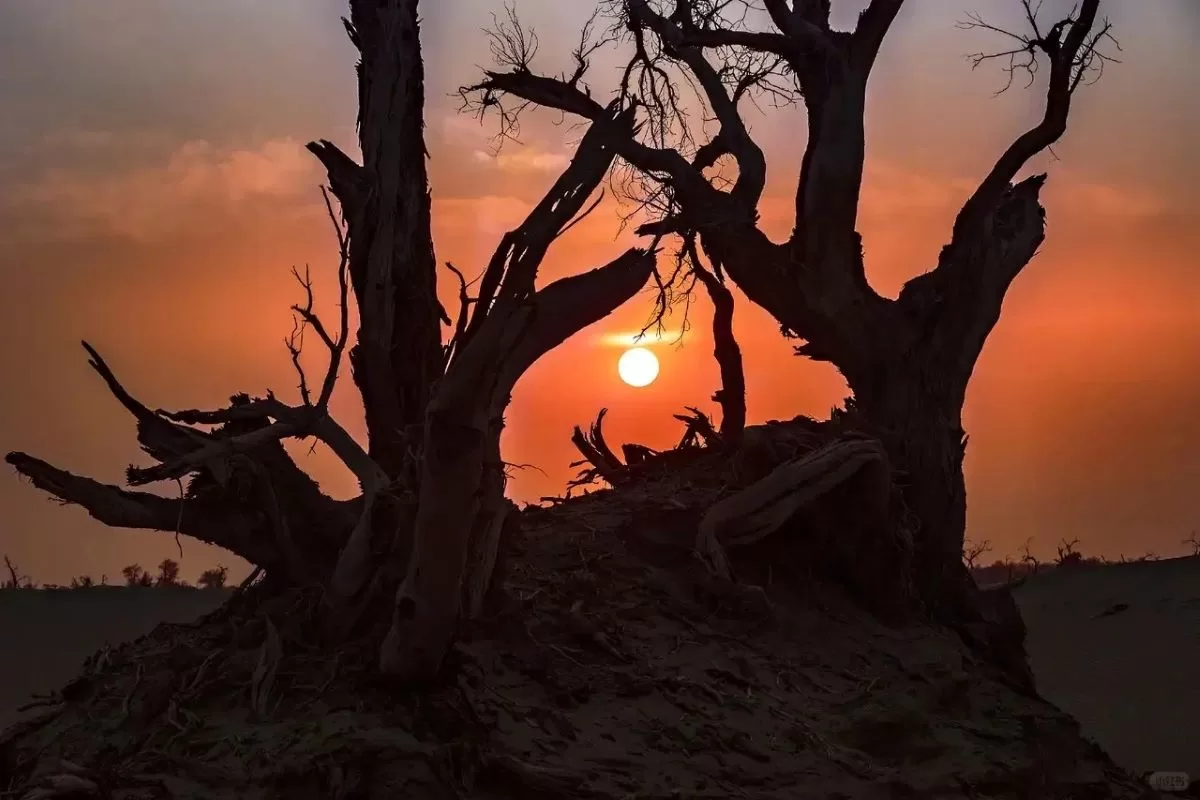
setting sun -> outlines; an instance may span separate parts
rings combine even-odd
[[[634,387],[645,387],[652,383],[659,374],[659,363],[657,357],[648,349],[644,347],[633,347],[623,353],[618,362],[618,373],[621,379],[627,384]]]

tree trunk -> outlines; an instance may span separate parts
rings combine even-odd
[[[329,172],[331,185],[349,225],[350,274],[360,318],[356,345],[350,352],[352,371],[364,405],[370,455],[390,477],[409,489],[415,486],[426,405],[432,386],[442,371],[441,310],[436,291],[436,268],[430,222],[430,200],[423,133],[424,75],[420,46],[417,0],[352,0],[347,28],[359,53],[359,140],[364,162],[360,167],[327,141],[309,145]]]
[[[413,549],[406,578],[397,591],[392,624],[381,648],[380,661],[382,671],[400,679],[423,680],[435,677],[464,610],[476,614],[491,583],[507,507],[499,445],[503,414],[518,378],[545,353],[582,328],[602,318],[634,295],[649,279],[654,262],[653,252],[631,250],[601,268],[557,281],[531,295],[502,295],[481,320],[479,327],[447,371],[431,401],[427,415],[421,486]],[[577,159],[586,163],[588,141],[584,141]],[[572,197],[582,204],[586,195]]]
[[[865,428],[881,440],[891,461],[904,507],[902,516],[892,522],[910,533],[914,548],[914,578],[919,596],[933,616],[946,622],[961,621],[969,576],[961,557],[966,521],[966,494],[962,466],[966,439],[961,424],[961,405],[945,396],[962,395],[958,390],[966,387],[946,386],[946,377],[909,362],[891,373],[888,380],[869,395],[856,393],[852,410],[861,416]]]

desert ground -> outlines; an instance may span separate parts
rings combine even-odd
[[[1118,763],[1135,772],[1163,770],[1188,772],[1194,781],[1200,774],[1200,557],[1056,569],[1030,578],[1015,593],[1028,629],[1027,648],[1040,693],[1079,720],[1083,733],[1098,742]]]
[[[0,590],[0,728],[17,719],[16,708],[31,701],[31,694],[55,691],[79,673],[84,660],[108,643],[115,645],[145,635],[161,623],[176,623],[190,621],[216,608],[229,595],[223,591],[114,587],[96,587],[76,590]]]
[[[1099,743],[1118,763],[1137,773],[1168,769],[1200,776],[1200,681],[1200,557],[1151,562],[1089,566],[1052,570],[1027,578],[1015,594],[1028,628],[1028,651],[1041,694],[1080,721],[1084,734]],[[159,623],[189,621],[217,607],[226,595],[221,592],[112,588],[72,591],[0,591],[0,631],[4,644],[0,667],[0,728],[18,718],[16,709],[34,693],[55,690],[76,674],[83,660],[106,643],[117,643],[147,634]]]

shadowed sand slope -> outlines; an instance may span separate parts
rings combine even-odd
[[[1136,772],[1161,770],[1188,771],[1194,779],[1200,775],[1200,557],[1169,560],[1056,569],[1030,578],[1015,594],[1028,628],[1027,648],[1041,694],[1079,720],[1083,733],[1103,746],[1117,762]]]
[[[595,726],[597,735],[566,736],[561,742],[538,726],[526,741],[516,718],[496,729],[498,738],[531,750],[535,741],[556,740],[559,761],[593,763],[623,758],[621,772],[648,774],[639,752],[648,746],[656,764],[679,748],[660,739],[676,730],[684,706],[699,720],[720,710],[723,724],[690,731],[691,751],[670,784],[708,758],[704,737],[735,723],[746,730],[740,748],[716,747],[727,760],[743,750],[753,755],[738,774],[761,770],[758,798],[780,796],[770,782],[788,780],[864,796],[957,797],[951,787],[970,787],[981,796],[1011,796],[1000,789],[999,777],[1036,768],[1018,731],[1024,725],[1062,734],[1062,747],[1072,750],[1069,722],[1038,702],[1017,696],[978,673],[951,638],[933,631],[884,629],[851,609],[791,614],[788,637],[752,635],[699,635],[720,621],[709,616],[703,623],[669,614],[649,625],[646,575],[592,602],[621,606],[623,648],[653,650],[673,664],[672,677],[623,675],[633,668],[567,640],[553,651],[563,656],[552,675],[559,711],[581,730]],[[1030,578],[1016,594],[1029,628],[1030,655],[1042,695],[1076,717],[1087,734],[1130,770],[1200,770],[1194,719],[1200,704],[1194,677],[1200,656],[1200,558],[1061,571]],[[110,589],[73,592],[0,592],[0,628],[7,644],[0,665],[0,724],[14,720],[13,710],[33,691],[53,691],[78,674],[82,661],[99,647],[144,635],[161,622],[188,622],[218,606],[223,593]],[[204,638],[223,622],[190,630],[162,628],[136,648],[115,654],[107,681],[126,681],[112,696],[127,695],[131,682],[124,661],[163,646],[213,648]],[[537,682],[491,665],[489,683],[513,709],[558,708]],[[1065,778],[1083,785],[1103,778],[1104,764],[1092,754],[1075,753],[1050,763],[1077,764]],[[461,648],[477,666],[514,660],[520,653],[511,642],[495,651],[487,641]],[[46,742],[67,742],[91,728],[79,720],[96,708],[64,713]],[[564,608],[587,587],[560,585],[560,571],[545,570],[556,579],[538,591],[561,593]],[[805,744],[786,758],[777,734],[790,729]],[[588,571],[619,560],[617,552],[588,553]],[[563,701],[560,695],[585,688],[605,702]],[[314,719],[324,719],[333,700],[308,701]],[[552,554],[579,559],[582,542],[569,542]],[[676,672],[698,664],[712,665],[684,681]],[[556,641],[552,626],[543,619],[537,640]],[[883,745],[908,736],[903,757]],[[608,686],[615,674],[643,687]],[[637,747],[611,737],[638,731]],[[513,585],[545,582],[519,573]],[[230,712],[207,714],[214,729]],[[679,686],[707,690],[691,699]],[[665,594],[655,598],[661,606],[675,602]],[[543,653],[537,675],[549,668]],[[683,654],[690,646],[712,652]]]
[[[229,594],[223,591],[113,587],[98,587],[81,590],[2,590],[0,596],[0,728],[16,719],[15,709],[29,701],[31,694],[57,690],[79,673],[84,660],[107,643],[115,646],[147,634],[158,624],[166,622],[188,622],[215,609]]]

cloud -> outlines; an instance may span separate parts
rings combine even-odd
[[[495,123],[483,123],[476,117],[459,113],[453,113],[441,116],[437,123],[441,134],[441,141],[437,143],[449,154],[469,153],[470,160],[475,165],[507,172],[558,172],[565,168],[570,160],[570,155],[553,148],[542,137],[523,138],[521,142],[497,139]]]
[[[520,225],[532,207],[531,203],[514,196],[502,195],[484,195],[477,197],[434,197],[432,209],[435,232],[459,236],[480,236],[487,235],[490,246],[494,247],[499,237]]]
[[[159,163],[112,171],[101,164],[90,169],[49,168],[32,182],[14,189],[9,203],[54,224],[60,234],[83,236],[106,235],[145,240],[162,240],[201,220],[210,223],[214,217],[227,219],[254,201],[294,199],[321,183],[320,167],[304,150],[298,141],[276,138],[253,148],[221,148],[202,140],[184,142]],[[103,133],[82,132],[58,137],[60,146],[101,147],[109,140]]]
[[[605,333],[596,337],[595,341],[604,346],[625,348],[637,346],[642,346],[646,347],[664,343],[673,344],[678,341],[683,333],[681,329],[664,328],[660,331],[652,330],[646,331],[644,335],[639,338],[640,330],[634,330]]]
[[[49,132],[40,137],[37,143],[41,148],[52,150],[64,149],[69,150],[91,150],[108,148],[120,141],[120,137],[111,131],[97,130],[60,130]]]
[[[1056,181],[1052,174],[1047,193],[1056,201],[1084,212],[1111,216],[1146,217],[1165,213],[1171,210],[1164,198],[1145,188],[1127,185],[1120,186],[1090,181],[1068,174]]]
[[[510,148],[494,154],[480,150],[473,151],[473,157],[476,162],[492,166],[505,171],[560,172],[568,165],[570,159],[566,154],[543,151],[527,147],[514,150]]]
[[[868,162],[865,171],[861,197],[861,206],[863,215],[894,215],[915,211],[935,211],[956,208],[962,204],[974,189],[975,183],[969,179],[958,177],[942,176],[910,169],[891,161],[876,159]]]

